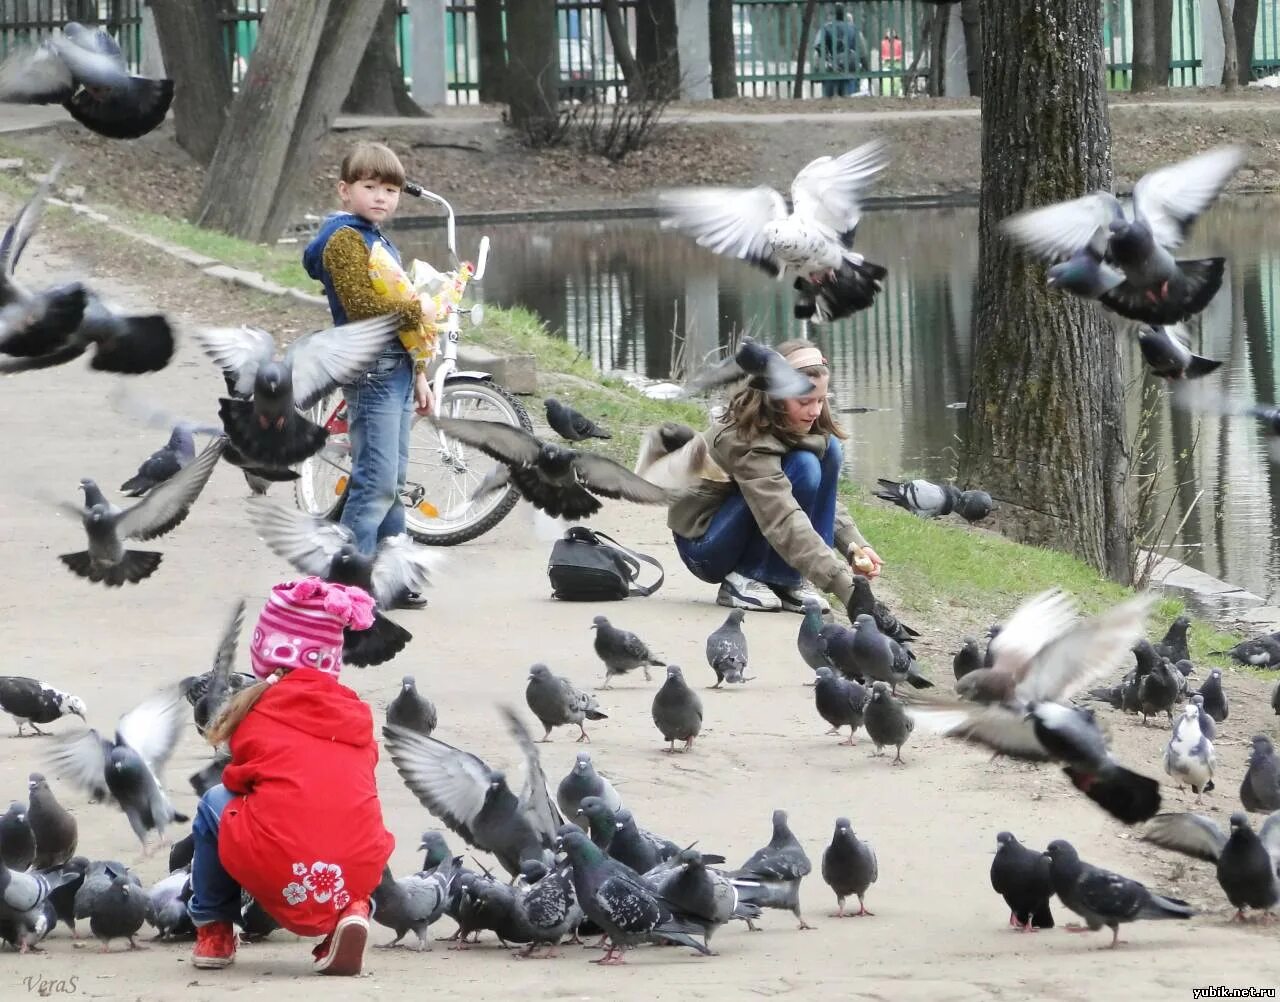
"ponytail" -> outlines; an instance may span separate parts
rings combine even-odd
[[[282,667],[277,669],[268,677],[236,693],[224,706],[213,722],[205,731],[205,739],[216,748],[228,741],[236,729],[266,691],[290,670]]]

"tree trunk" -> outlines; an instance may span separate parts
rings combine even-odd
[[[676,7],[675,0],[645,0],[637,6],[636,50],[634,55],[646,82],[647,92],[653,97],[674,99],[679,96],[681,74],[679,61]]]
[[[505,82],[507,65],[505,40],[503,26],[503,0],[475,0],[479,98],[482,103],[502,103],[506,97]]]
[[[733,27],[733,0],[710,0],[709,11],[710,57],[712,95],[714,99],[724,99],[736,97],[738,93],[736,72],[737,51]]]
[[[1169,87],[1172,68],[1172,46],[1173,0],[1154,0],[1154,34],[1155,64],[1160,77],[1156,86]]]
[[[400,0],[383,0],[383,5],[372,35],[357,69],[350,89],[342,108],[345,113],[390,116],[423,117],[426,113],[410,96],[404,80],[404,73],[399,61],[398,42],[398,24]]]
[[[1223,64],[1222,87],[1225,92],[1235,92],[1239,83],[1239,72],[1236,45],[1236,39],[1231,10],[1231,0],[1216,0],[1222,29],[1224,55]]]
[[[646,80],[641,72],[631,48],[625,19],[620,4],[620,0],[602,0],[602,8],[614,55],[626,83],[629,101],[643,101],[646,94]]]
[[[230,69],[224,48],[223,28],[216,5],[185,0],[150,0],[167,75],[175,81],[173,111],[177,143],[195,160],[207,167],[212,160],[232,96]]]
[[[929,37],[930,47],[930,55],[929,74],[927,83],[929,96],[938,97],[944,96],[945,84],[945,62],[946,46],[950,16],[950,7],[943,5],[936,8]],[[904,80],[904,93],[908,93],[909,82]]]
[[[807,0],[802,17],[796,61],[796,73],[793,91],[793,98],[798,100],[803,98],[803,89],[806,59],[812,41],[813,27],[816,12],[817,0]]]
[[[558,117],[559,55],[555,0],[521,0],[507,6],[507,97],[512,123],[519,128],[537,131],[550,128]]]
[[[1012,538],[1067,549],[1117,580],[1127,580],[1130,571],[1123,391],[1115,332],[1089,303],[1046,289],[1044,268],[1002,236],[997,225],[1012,212],[1111,188],[1110,129],[1104,85],[1099,6],[1095,0],[983,0],[982,9],[983,45],[1002,58],[986,60],[982,104],[982,176],[979,227],[979,275],[975,307],[973,379],[969,395],[962,479],[985,488],[999,499],[998,523]]]
[[[1233,14],[1233,19],[1238,67],[1238,82],[1242,85],[1246,85],[1252,80],[1252,66],[1259,4],[1258,0],[1235,0]]]
[[[983,73],[980,0],[963,0],[961,7],[961,18],[964,34],[968,83],[971,96],[981,97]]]
[[[1132,0],[1131,32],[1132,36],[1132,69],[1130,87],[1133,92],[1144,92],[1167,85],[1167,65],[1164,74],[1160,72],[1157,60],[1156,43],[1156,0]]]
[[[346,3],[341,0],[273,0],[266,13],[249,67],[208,171],[197,218],[198,224],[257,242],[275,240],[289,220],[297,192],[311,168],[318,147],[351,84],[358,63],[380,13],[379,5]]]

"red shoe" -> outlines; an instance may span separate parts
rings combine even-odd
[[[216,921],[196,927],[196,942],[192,955],[192,966],[201,969],[220,969],[231,965],[234,961],[237,945],[237,934],[231,922]]]
[[[313,951],[314,961],[313,968],[317,973],[340,976],[353,976],[360,973],[369,931],[370,906],[368,900],[352,901],[340,914],[334,929]]]

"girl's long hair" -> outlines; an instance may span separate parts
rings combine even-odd
[[[770,399],[762,390],[744,387],[731,398],[728,407],[727,422],[736,426],[747,439],[771,435],[786,443],[793,443],[801,437],[787,427],[784,401]],[[847,439],[848,433],[834,420],[829,401],[824,401],[821,411],[809,434],[833,435],[839,439]],[[774,349],[786,359],[801,349],[815,347],[812,341],[796,339],[783,342]],[[815,365],[796,370],[812,378],[830,374],[827,365]]]
[[[204,737],[213,747],[219,747],[229,740],[235,730],[270,686],[288,673],[288,669],[278,668],[271,676],[240,691],[230,698],[210,726],[206,729]]]

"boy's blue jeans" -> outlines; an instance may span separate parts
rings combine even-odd
[[[354,383],[343,388],[348,414],[349,437],[352,451],[352,473],[340,522],[354,532],[356,544],[361,553],[372,556],[379,540],[405,532],[404,509],[399,497],[407,475],[410,430],[412,423],[413,363],[407,351],[397,344],[381,352],[368,373]]]
[[[805,579],[769,545],[740,492],[735,490],[726,499],[713,517],[704,535],[694,540],[674,535],[677,551],[688,569],[697,577],[710,583],[720,583],[732,572],[773,585],[792,587],[800,585]],[[829,547],[833,542],[838,479],[844,453],[839,441],[833,435],[821,460],[810,451],[794,450],[784,455],[781,465],[799,505],[807,514],[814,528]]]
[[[221,816],[227,805],[235,796],[220,784],[209,789],[201,798],[192,826],[194,849],[192,868],[192,895],[188,903],[188,912],[194,924],[198,926],[219,921],[241,923],[241,888],[222,866],[218,853],[218,830]]]

